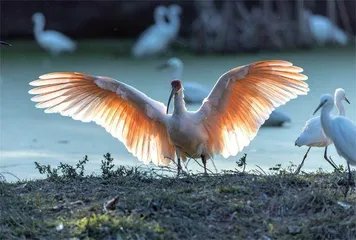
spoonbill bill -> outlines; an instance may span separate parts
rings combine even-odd
[[[201,104],[208,95],[209,94],[209,90],[201,84],[194,82],[184,82],[184,99],[187,104]],[[170,68],[172,71],[172,79],[178,79],[183,80],[183,75],[184,65],[181,59],[174,57],[169,59],[164,63],[157,66],[159,70]],[[266,120],[263,126],[282,126],[285,122],[290,122],[290,118],[285,114],[276,110],[271,113],[270,117]]]
[[[162,103],[154,100],[138,90],[124,83],[108,77],[96,76],[72,72],[60,72],[50,73],[40,76],[38,80],[33,81],[29,84],[36,87],[28,92],[37,95],[30,99],[37,103],[36,108],[46,108],[45,113],[59,113],[64,116],[70,116],[74,119],[86,122],[93,121],[102,126],[110,133],[124,143],[129,152],[145,163],[153,162],[158,165],[167,165],[177,157],[178,175],[181,170],[181,159],[194,158],[201,158],[206,174],[206,161],[216,154],[220,154],[224,157],[234,156],[250,143],[257,133],[260,127],[275,108],[300,95],[306,95],[309,90],[308,86],[304,81],[308,77],[300,73],[304,70],[289,62],[280,60],[269,60],[250,64],[231,69],[220,77],[208,96],[199,109],[193,112],[187,111],[185,106],[182,83],[178,80],[173,80],[167,107]],[[172,98],[174,99],[174,110],[172,114],[168,114],[169,108]]]
[[[182,10],[179,5],[172,4],[168,9],[164,6],[160,6],[156,7],[154,14],[155,24],[149,27],[148,29],[144,31],[135,44],[132,50],[132,54],[137,58],[150,56],[159,54],[164,52],[168,47],[171,42],[177,37],[180,27],[180,15]],[[167,22],[165,18],[167,16],[169,22]]]
[[[312,146],[313,147],[325,147],[324,155],[324,159],[332,165],[337,171],[339,169],[332,159],[327,157],[327,150],[328,146],[332,144],[332,140],[326,137],[323,132],[321,124],[320,116],[309,119],[303,129],[301,134],[295,142],[295,145],[300,147],[304,145],[309,147],[303,158],[301,163],[296,170],[295,174],[299,173],[310,150]],[[350,104],[349,100],[346,97],[345,90],[341,88],[335,89],[334,98],[334,103],[337,108],[339,112],[339,116],[345,116],[345,110],[342,104],[342,100],[344,100]]]
[[[334,106],[332,95],[326,94],[321,97],[319,106],[317,108],[314,112],[314,115],[321,108],[321,114],[320,118],[323,131],[328,138],[332,140],[337,151],[337,153],[347,161],[348,169],[348,186],[346,189],[345,198],[349,189],[352,184],[352,177],[351,172],[350,165],[356,165],[356,125],[351,120],[344,116],[331,116],[330,113]]]
[[[50,52],[52,56],[56,56],[63,52],[74,52],[76,49],[76,43],[68,37],[61,33],[57,31],[53,30],[44,30],[45,24],[45,18],[43,14],[38,12],[38,13],[33,14],[32,19],[34,23],[34,35],[37,42],[43,49]]]
[[[8,43],[3,41],[0,41],[0,45],[10,46],[12,45]]]

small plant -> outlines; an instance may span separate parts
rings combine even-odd
[[[283,175],[290,174],[294,173],[295,169],[295,167],[298,165],[292,164],[294,163],[290,161],[288,166],[286,167],[288,168],[284,168],[283,169],[282,164],[277,164],[273,167],[269,168],[269,170],[274,172],[276,174]]]
[[[51,168],[51,166],[49,165],[41,165],[40,163],[36,162],[35,163],[36,169],[38,169],[40,174],[46,174],[48,179],[53,180],[51,181],[66,180],[70,180],[82,178],[84,177],[85,165],[88,161],[89,161],[87,156],[85,156],[83,160],[79,160],[75,167],[66,163],[62,163],[61,161],[59,166],[55,168]]]
[[[247,155],[245,152],[244,156],[243,156],[237,161],[236,162],[237,166],[240,168],[242,168],[242,173],[244,173],[246,168],[247,162],[247,158],[246,160]]]
[[[103,154],[104,158],[101,162],[102,178],[107,179],[113,177],[124,177],[130,176],[141,177],[146,174],[144,173],[146,172],[140,172],[138,168],[137,167],[133,167],[129,168],[124,166],[120,166],[114,170],[115,165],[113,163],[114,159],[112,158],[110,153],[108,153],[104,155]]]

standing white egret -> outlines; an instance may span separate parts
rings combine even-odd
[[[166,7],[162,6],[155,7],[154,15],[155,23],[143,32],[133,47],[132,54],[136,57],[140,57],[149,56],[161,53],[165,51],[170,41],[170,37],[171,35],[169,25],[166,21],[165,17],[168,11]]]
[[[184,82],[183,86],[184,90],[184,99],[186,103],[191,104],[201,104],[208,95],[209,94],[209,90],[201,84],[194,82]],[[178,79],[183,80],[183,75],[184,65],[182,61],[178,58],[174,57],[169,59],[165,62],[157,67],[160,70],[168,68],[172,68],[172,79]],[[281,126],[285,123],[290,121],[289,117],[283,113],[275,110],[271,113],[269,118],[265,122],[262,126]]]
[[[63,34],[57,31],[53,30],[44,30],[45,24],[45,16],[41,13],[35,13],[32,17],[34,24],[34,35],[37,42],[43,49],[50,52],[52,56],[56,56],[63,52],[72,52],[76,50],[76,43],[72,40]]]
[[[331,116],[330,113],[334,106],[332,95],[326,94],[321,97],[319,106],[317,108],[314,112],[314,115],[321,107],[321,117],[320,115],[322,129],[326,136],[331,139],[339,155],[344,158],[347,162],[348,168],[348,186],[345,193],[345,197],[346,197],[349,187],[352,183],[352,177],[351,172],[350,165],[356,165],[356,125],[349,119],[343,116]]]
[[[206,172],[206,161],[216,154],[221,154],[225,157],[234,156],[250,143],[257,133],[260,127],[275,108],[300,95],[306,95],[309,90],[308,86],[303,80],[308,78],[301,73],[303,70],[289,62],[278,60],[257,62],[232,69],[221,76],[198,111],[192,112],[186,110],[183,98],[183,88],[180,80],[172,80],[171,85],[171,91],[167,106],[150,98],[135,88],[111,78],[87,75],[81,73],[61,72],[45,74],[29,84],[36,87],[28,92],[36,95],[31,100],[38,103],[36,108],[46,108],[45,113],[59,113],[64,116],[70,116],[74,119],[86,122],[93,121],[102,126],[110,133],[124,143],[129,152],[145,163],[152,162],[159,165],[167,165],[177,157],[178,167],[178,174],[181,169],[181,159],[192,158],[201,158]],[[168,114],[169,107],[172,97],[174,101],[174,109],[173,114]]]
[[[3,41],[0,41],[0,45],[10,46],[12,45],[8,43]]]
[[[323,132],[321,124],[320,117],[319,117],[314,117],[308,120],[305,125],[300,136],[299,136],[295,142],[295,145],[300,147],[304,145],[309,147],[303,158],[301,163],[296,170],[295,174],[299,173],[309,152],[312,147],[325,147],[324,155],[324,159],[332,165],[337,171],[339,169],[332,159],[327,157],[327,150],[328,146],[332,144],[332,140],[326,137]],[[335,90],[334,97],[334,102],[339,112],[339,116],[345,116],[345,110],[342,104],[342,100],[344,100],[350,104],[350,103],[346,96],[344,89],[340,88]]]

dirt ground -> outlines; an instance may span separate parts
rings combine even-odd
[[[274,174],[256,173],[245,173],[237,170],[213,175],[185,175],[178,178],[159,174],[155,171],[143,172],[135,168],[128,169],[123,167],[115,168],[110,161],[102,162],[102,176],[84,176],[83,172],[85,159],[74,167],[63,164],[57,171],[47,166],[36,165],[38,169],[48,177],[44,180],[26,181],[15,183],[0,182],[1,210],[0,239],[259,239],[263,240],[274,239],[356,239],[356,194],[354,189],[344,200],[344,186],[337,184],[346,177],[346,173],[324,173],[320,171],[314,173],[295,176],[287,170],[280,169]]]

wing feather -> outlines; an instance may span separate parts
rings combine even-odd
[[[195,113],[205,127],[209,140],[208,149],[213,153],[219,153],[226,157],[235,155],[251,142],[256,135],[261,125],[267,120],[269,116],[275,108],[295,98],[299,95],[306,95],[309,90],[308,85],[302,81],[307,80],[307,76],[301,74],[302,68],[295,66],[290,62],[278,60],[272,60],[253,63],[245,66],[234,68],[221,76],[199,110]]]
[[[69,116],[76,120],[87,122],[93,121],[102,126],[110,133],[124,143],[129,152],[136,156],[145,163],[153,162],[160,165],[167,165],[174,156],[174,147],[169,143],[167,131],[165,125],[165,113],[166,107],[161,103],[155,101],[133,88],[112,78],[93,76],[79,73],[63,72],[51,73],[40,76],[38,80],[31,82],[30,85],[35,87],[28,92],[35,95],[31,100],[37,102],[36,108],[44,108],[46,113],[59,113],[64,116]]]

